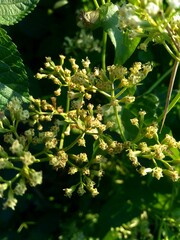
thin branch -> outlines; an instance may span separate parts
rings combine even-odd
[[[163,117],[162,123],[160,131],[161,132],[164,125],[165,120],[168,112],[168,107],[171,96],[172,91],[175,79],[179,64],[179,61],[175,61],[172,72],[169,85],[168,90],[166,101],[165,106]]]

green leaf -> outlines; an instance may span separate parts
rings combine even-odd
[[[115,64],[119,64],[121,65],[125,63],[128,58],[132,55],[140,41],[140,38],[136,38],[130,39],[127,34],[123,33],[119,28],[118,24],[119,20],[119,17],[118,6],[111,3],[110,3],[103,5],[100,9],[100,14],[101,24],[103,28],[108,34],[115,49]]]
[[[159,104],[159,100],[157,96],[153,94],[147,94],[140,96],[136,98],[135,102],[133,104],[129,105],[129,112],[130,110],[133,115],[134,113],[134,117],[138,117],[139,115],[139,111],[142,110],[146,112],[147,114],[145,116],[145,122],[148,124],[157,119],[157,112]]]
[[[106,235],[103,239],[104,240],[117,240],[121,238],[119,238],[119,234],[115,229],[111,229]]]
[[[0,24],[3,25],[12,25],[18,22],[23,18],[35,8],[37,4],[40,0],[0,0]]]
[[[1,28],[0,29],[0,108],[2,108],[6,105],[10,98],[11,98],[15,96],[21,99],[26,102],[27,102],[28,94],[28,81],[27,74],[26,72],[18,51],[15,44],[12,42],[11,38],[7,35],[6,31]]]
[[[55,3],[53,8],[56,9],[57,9],[64,6],[64,5],[68,4],[68,1],[66,0],[60,0]]]

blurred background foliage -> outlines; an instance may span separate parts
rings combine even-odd
[[[43,165],[44,175],[44,180],[42,185],[34,189],[29,189],[27,194],[23,198],[19,198],[19,202],[15,211],[9,210],[0,210],[0,240],[7,240],[22,239],[31,240],[42,239],[46,240],[65,239],[63,240],[98,239],[110,240],[123,239],[143,240],[148,239],[167,239],[176,240],[180,239],[180,201],[179,184],[172,183],[166,179],[158,181],[149,176],[142,177],[131,167],[130,163],[120,162],[121,157],[110,164],[106,175],[102,178],[99,188],[100,195],[94,198],[87,194],[82,197],[75,195],[70,199],[64,196],[63,188],[72,185],[71,178],[61,171],[56,172],[48,165]],[[37,97],[44,97],[49,94],[50,83],[40,82],[34,79],[34,75],[43,64],[45,56],[51,56],[55,63],[59,61],[58,55],[62,54],[76,58],[78,63],[88,55],[93,66],[101,67],[101,43],[102,33],[99,29],[94,31],[78,28],[77,23],[80,10],[90,10],[94,8],[92,1],[80,0],[59,1],[55,0],[41,0],[36,9],[22,21],[14,26],[6,29],[16,44],[29,73],[29,82],[31,94]],[[128,67],[135,61],[154,61],[156,65],[153,72],[148,75],[143,85],[137,89],[137,95],[141,95],[150,89],[154,81],[164,74],[172,66],[169,56],[163,48],[157,45],[151,45],[146,53],[138,49],[126,63]],[[148,106],[152,111],[154,104],[160,104],[163,110],[170,73],[163,80],[153,91],[157,99],[150,95],[152,106]],[[179,132],[180,104],[178,104],[167,117],[167,123],[177,140],[180,140]],[[113,64],[114,54],[110,41],[108,41],[107,54],[107,64]],[[140,106],[146,106],[147,95],[143,102],[136,103]],[[173,91],[176,92],[180,84],[177,80]],[[179,72],[176,79],[180,78]],[[114,164],[119,161],[118,165]]]

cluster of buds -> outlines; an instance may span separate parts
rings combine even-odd
[[[147,175],[149,173],[158,180],[164,176],[168,176],[171,180],[175,182],[179,180],[180,178],[179,168],[178,167],[179,159],[175,151],[179,151],[180,147],[180,142],[175,140],[176,139],[167,133],[164,138],[160,141],[158,134],[158,128],[155,123],[147,127],[143,125],[142,120],[142,115],[140,111],[140,119],[137,118],[131,119],[131,123],[136,126],[139,130],[138,136],[135,140],[131,142],[131,146],[129,147],[127,155],[131,162],[134,167],[136,167],[137,171],[143,176]],[[152,141],[148,141],[149,138]]]
[[[180,144],[168,134],[160,143],[158,140],[158,130],[155,124],[145,128],[142,132],[145,112],[140,110],[139,119],[131,119],[131,123],[138,128],[141,134],[133,141],[129,142],[124,133],[124,128],[121,120],[120,111],[126,105],[135,101],[135,97],[130,95],[128,89],[136,86],[143,80],[152,69],[151,64],[134,63],[132,67],[128,69],[122,66],[113,65],[107,67],[106,71],[96,68],[92,71],[90,68],[90,62],[88,58],[82,61],[82,70],[73,58],[69,59],[72,68],[68,69],[64,66],[64,56],[60,55],[60,64],[56,65],[50,58],[46,58],[45,69],[41,68],[39,73],[35,76],[39,79],[49,79],[58,87],[54,92],[54,96],[46,100],[30,98],[29,110],[24,109],[22,103],[17,97],[8,102],[6,114],[3,111],[0,116],[0,128],[4,141],[4,145],[0,146],[0,169],[10,170],[14,170],[15,174],[12,180],[7,180],[0,177],[0,197],[7,195],[7,200],[3,206],[14,209],[17,202],[15,195],[22,195],[25,193],[27,184],[33,187],[42,182],[42,172],[34,170],[37,163],[47,161],[56,171],[66,169],[69,175],[79,175],[79,182],[72,186],[64,189],[65,195],[70,197],[75,190],[81,196],[88,190],[93,197],[99,193],[95,182],[102,177],[107,166],[111,160],[116,158],[123,152],[128,151],[128,156],[134,166],[138,168],[141,175],[145,175],[150,172],[155,178],[159,179],[164,175],[170,176],[173,181],[178,181],[179,175],[171,167],[169,161],[166,157],[173,158],[171,151],[172,148],[179,148]],[[153,163],[160,162],[166,166],[166,169],[161,169],[157,164],[152,168],[144,168],[140,162],[139,158],[153,159]],[[92,98],[96,92],[102,94],[108,101],[106,105],[101,105]],[[157,142],[150,146],[140,140],[142,133],[144,138],[149,139],[153,139]],[[113,138],[112,131],[115,131],[119,137]]]

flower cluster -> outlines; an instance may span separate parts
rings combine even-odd
[[[101,51],[100,41],[94,38],[92,33],[90,32],[88,32],[83,29],[81,29],[80,32],[78,32],[74,38],[69,38],[71,37],[66,36],[64,40],[65,53],[68,54],[74,52],[72,53],[78,54],[78,51],[80,51],[83,49],[84,52],[96,52],[100,53]]]
[[[39,161],[31,152],[29,149],[29,146],[34,135],[34,129],[30,128],[23,133],[19,133],[19,124],[26,124],[30,118],[30,114],[29,110],[23,108],[21,100],[16,97],[7,103],[6,114],[1,111],[1,120],[0,118],[1,132],[3,135],[4,145],[0,145],[0,170],[5,173],[9,171],[13,173],[13,176],[11,180],[9,180],[4,177],[0,177],[0,198],[5,197],[7,194],[7,198],[4,204],[4,208],[9,207],[14,209],[17,203],[16,195],[23,195],[27,189],[26,185],[28,184],[34,187],[37,185],[42,183],[42,171],[36,171],[33,167],[35,163]],[[6,195],[4,194],[6,191]]]
[[[180,142],[176,141],[171,135],[167,134],[164,137],[161,141],[159,140],[158,129],[157,125],[153,124],[147,127],[141,124],[141,128],[138,123],[142,121],[137,118],[135,119],[131,119],[132,124],[139,128],[138,137],[132,143],[130,147],[127,151],[129,151],[127,155],[132,163],[132,165],[136,167],[137,171],[143,176],[147,175],[149,172],[154,177],[159,180],[161,178],[165,175],[169,177],[172,181],[177,182],[180,178],[178,165],[176,169],[177,162],[179,162],[178,157],[176,151],[179,151],[180,147]],[[152,139],[149,143],[148,139]],[[140,118],[142,116],[140,112]]]
[[[75,190],[81,197],[87,190],[93,197],[99,194],[96,184],[96,180],[101,179],[112,160],[121,158],[124,153],[143,176],[150,172],[154,178],[160,179],[164,175],[169,176],[173,181],[177,181],[179,178],[178,172],[173,169],[174,160],[173,149],[179,149],[180,145],[172,136],[166,135],[161,142],[158,138],[158,128],[156,124],[149,126],[144,126],[144,117],[146,113],[143,111],[139,111],[139,118],[128,119],[139,131],[137,137],[133,140],[127,139],[126,132],[121,117],[121,110],[135,101],[135,97],[129,94],[131,89],[139,84],[153,68],[150,63],[143,64],[139,62],[135,63],[128,69],[122,66],[113,65],[107,67],[107,71],[96,68],[91,71],[89,58],[82,60],[82,70],[73,58],[70,59],[71,69],[65,68],[65,57],[60,54],[60,64],[56,65],[50,58],[46,58],[45,69],[41,68],[39,73],[36,74],[37,79],[50,79],[56,87],[54,94],[50,99],[36,99],[31,96],[28,111],[18,98],[13,98],[9,101],[6,111],[1,113],[0,118],[0,130],[3,137],[4,145],[0,145],[0,170],[5,171],[13,171],[14,175],[10,181],[4,177],[0,177],[0,197],[7,197],[3,207],[10,207],[14,209],[17,202],[16,195],[23,195],[27,188],[27,184],[33,187],[42,183],[42,171],[36,171],[36,165],[40,162],[47,162],[57,171],[65,169],[70,177],[79,176],[79,181],[71,186],[64,189],[65,195],[71,197]],[[107,99],[106,104],[102,105],[93,98],[96,93],[100,94]],[[142,159],[152,160],[154,166],[145,167],[142,163]],[[154,144],[149,145],[147,140],[155,140]]]
[[[153,235],[151,234],[148,217],[148,213],[145,211],[141,213],[140,216],[134,218],[130,221],[117,227],[113,228],[111,228],[111,232],[120,239],[127,239],[131,240],[136,239],[142,236],[145,239],[151,240],[153,239]]]
[[[133,1],[133,4],[129,3],[122,6],[119,10],[119,26],[123,31],[127,32],[131,38],[137,37],[144,38],[144,42],[140,44],[139,48],[145,51],[147,50],[148,43],[152,41],[153,42],[163,45],[173,58],[179,61],[180,59],[179,55],[180,47],[180,20],[178,11],[180,7],[179,5],[179,1],[167,1],[168,4],[166,8],[164,9],[163,1],[151,1]]]

